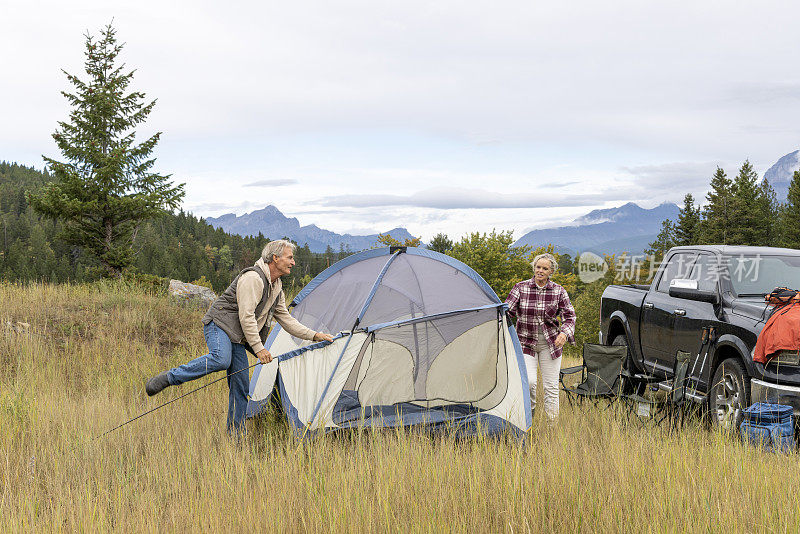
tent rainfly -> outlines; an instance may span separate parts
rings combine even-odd
[[[521,437],[531,426],[531,409],[526,367],[515,329],[506,319],[505,306],[487,283],[470,267],[448,256],[421,248],[395,247],[369,250],[344,258],[318,275],[291,301],[292,314],[302,323],[317,331],[338,332],[333,342],[307,343],[274,326],[265,345],[273,355],[281,355],[268,365],[257,365],[250,384],[248,416],[256,415],[264,409],[276,384],[291,428],[300,436],[346,428],[424,425],[433,429],[451,429],[460,435],[513,433]],[[279,370],[275,385],[275,365]]]

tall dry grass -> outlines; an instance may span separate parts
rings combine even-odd
[[[695,422],[676,435],[623,424],[614,411],[564,406],[558,424],[552,428],[538,417],[525,443],[493,439],[456,440],[400,430],[326,437],[301,446],[290,436],[283,421],[273,415],[250,424],[248,437],[239,444],[224,435],[227,395],[222,381],[101,439],[90,439],[116,424],[187,390],[185,384],[151,400],[142,392],[147,376],[205,352],[197,311],[186,310],[162,297],[115,285],[65,286],[0,284],[2,331],[0,342],[0,530],[161,531],[367,531],[648,532],[681,531],[742,532],[796,532],[800,521],[800,481],[797,455],[766,454],[744,446]],[[8,324],[29,323],[29,328],[8,328]]]

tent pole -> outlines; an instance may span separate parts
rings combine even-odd
[[[315,419],[321,407],[321,405],[327,393],[333,378],[354,334],[373,298],[377,289],[381,282],[389,267],[397,256],[406,249],[400,249],[393,253],[382,269],[364,303],[361,310],[352,327],[350,335],[341,351],[328,380],[309,420],[306,424],[306,429],[303,434],[308,430]]]

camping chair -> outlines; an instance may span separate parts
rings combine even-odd
[[[665,402],[660,402],[655,399],[645,397],[637,393],[622,396],[629,407],[628,415],[629,420],[635,413],[636,419],[645,426],[650,421],[659,426],[667,419],[670,429],[676,429],[680,420],[681,427],[684,421],[684,412],[683,408],[687,399],[686,390],[687,392],[688,374],[691,354],[683,351],[677,351],[673,371],[671,389]]]
[[[610,405],[619,396],[623,385],[622,367],[627,354],[627,346],[611,346],[585,343],[583,347],[583,361],[582,365],[561,369],[559,379],[562,389],[566,392],[569,403],[573,405],[573,394],[578,400],[589,399],[595,402],[602,400],[608,400]],[[581,372],[581,381],[576,387],[570,387],[565,384],[564,377]]]
[[[672,388],[662,409],[663,415],[660,422],[667,418],[671,429],[678,429],[678,419],[682,428],[684,423],[686,410],[684,409],[688,399],[687,392],[689,381],[689,368],[691,357],[690,353],[682,351],[677,351],[673,374]]]
[[[623,394],[632,394],[643,395],[646,391],[648,387],[655,383],[663,381],[662,377],[657,376],[653,373],[637,373],[631,352],[629,351],[622,370],[622,374],[624,383]]]

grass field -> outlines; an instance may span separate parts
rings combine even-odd
[[[570,407],[562,400],[562,417],[553,428],[537,417],[525,443],[492,439],[460,441],[405,431],[331,436],[302,445],[294,441],[282,420],[273,415],[251,423],[247,438],[238,444],[224,434],[227,394],[224,380],[96,441],[90,438],[137,414],[188,390],[185,384],[151,400],[143,392],[143,381],[154,373],[205,352],[199,321],[202,313],[181,308],[164,297],[121,285],[61,286],[0,284],[0,480],[0,531],[249,531],[316,531],[659,532],[670,531],[751,532],[797,532],[800,528],[800,482],[798,456],[762,453],[694,422],[675,434],[625,425],[613,411]]]

